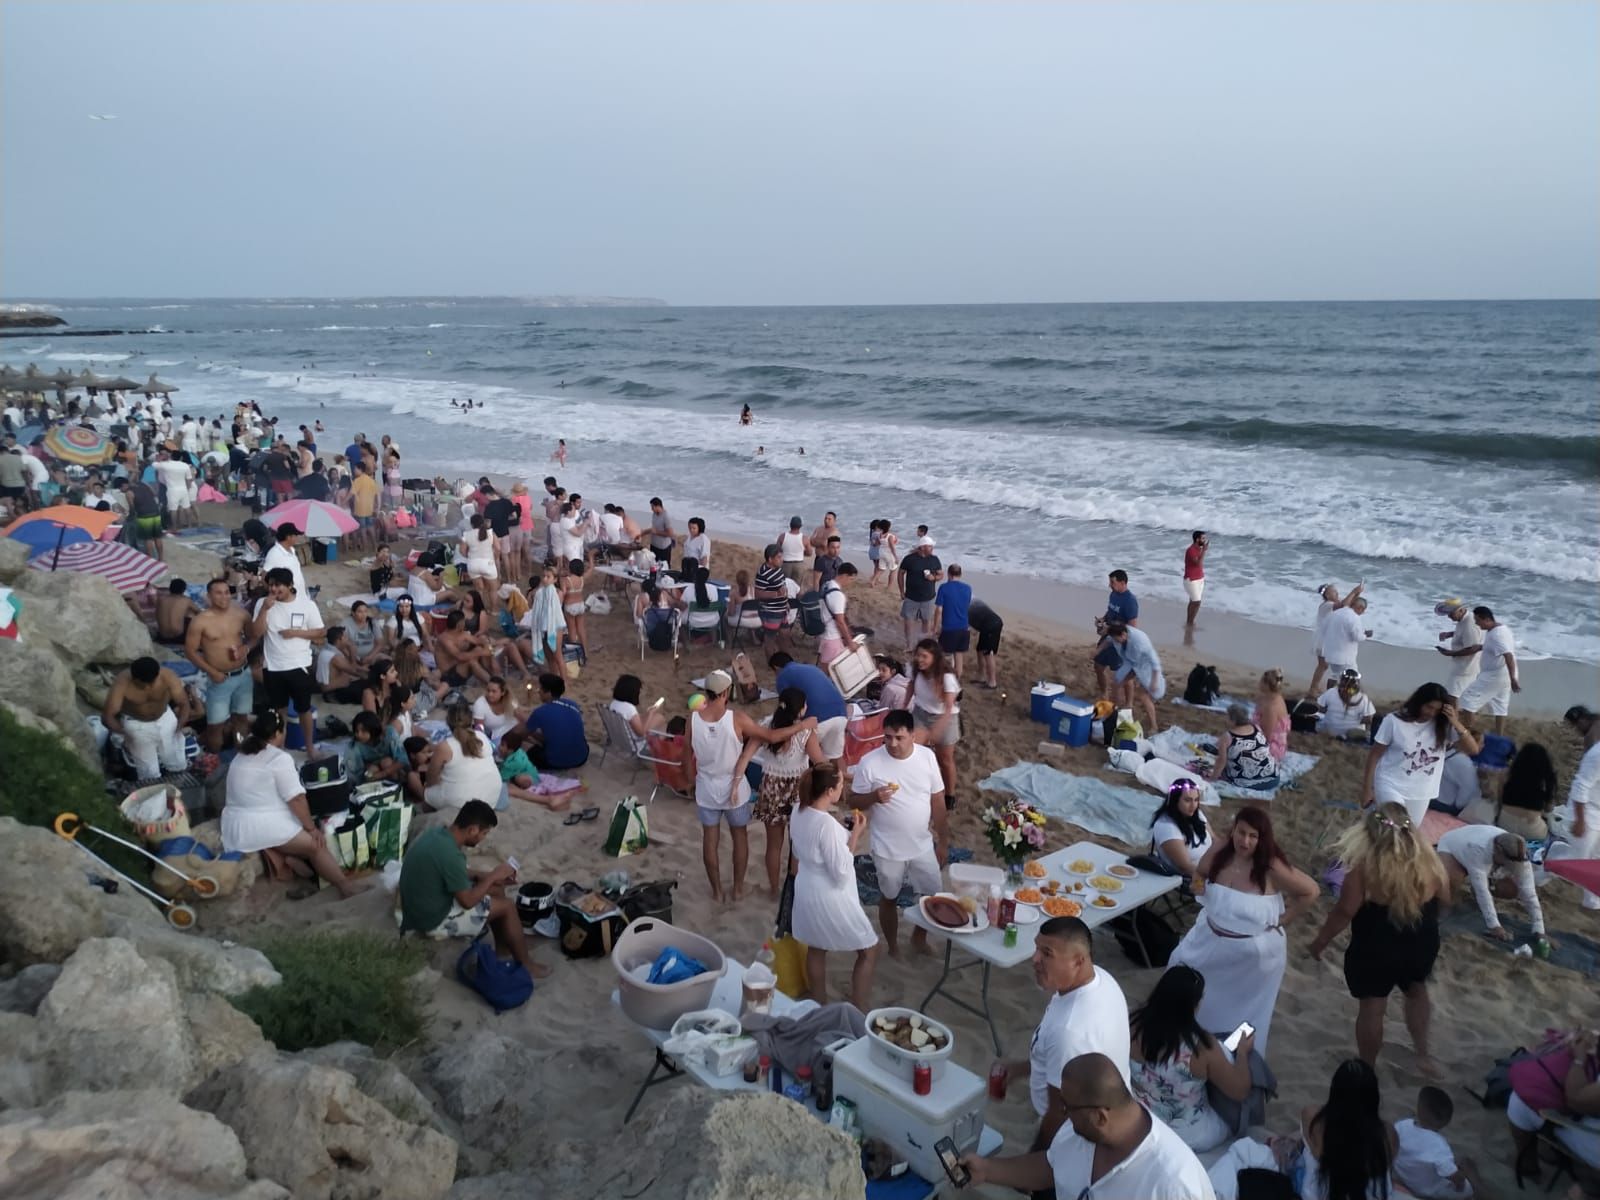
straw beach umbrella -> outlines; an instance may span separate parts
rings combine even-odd
[[[153,372],[144,386],[134,389],[140,394],[148,396],[161,396],[166,399],[170,394],[181,390],[177,387],[167,384],[159,380]]]

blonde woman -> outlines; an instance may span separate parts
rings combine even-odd
[[[452,704],[445,715],[450,734],[434,747],[426,775],[426,802],[431,808],[457,810],[469,801],[480,800],[501,811],[507,807],[507,795],[488,739],[475,729],[473,711],[464,703]]]
[[[1319,960],[1331,940],[1349,925],[1352,934],[1344,959],[1345,982],[1359,1003],[1355,1036],[1360,1057],[1374,1067],[1381,1047],[1388,996],[1397,988],[1402,992],[1405,1021],[1413,1040],[1419,1072],[1433,1077],[1439,1071],[1428,1050],[1431,1004],[1426,985],[1439,949],[1438,913],[1441,904],[1449,902],[1449,877],[1436,852],[1415,827],[1403,804],[1385,802],[1372,810],[1334,846],[1347,872],[1338,901],[1309,950]]]
[[[1272,758],[1280,762],[1287,753],[1287,738],[1292,726],[1286,702],[1282,693],[1285,677],[1283,670],[1275,667],[1264,672],[1260,679],[1252,718],[1266,738],[1269,752]]]

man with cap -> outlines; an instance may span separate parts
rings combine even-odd
[[[298,554],[296,548],[301,532],[292,522],[284,522],[275,529],[276,543],[265,553],[261,568],[262,575],[275,568],[284,568],[292,575],[296,592],[302,597],[309,598],[310,594],[307,588]]]
[[[1453,630],[1440,633],[1437,639],[1450,645],[1435,647],[1440,654],[1452,660],[1450,676],[1445,685],[1452,698],[1458,699],[1479,674],[1481,646],[1485,635],[1475,622],[1470,605],[1457,598],[1452,598],[1435,605],[1435,615],[1447,617],[1456,623]]]
[[[780,534],[776,540],[781,549],[782,557],[782,573],[797,584],[801,584],[805,573],[805,564],[808,543],[803,531],[803,519],[797,515],[790,519],[788,530]]]
[[[766,732],[744,712],[729,708],[733,677],[720,668],[707,674],[704,685],[705,702],[690,714],[690,736],[685,743],[684,766],[693,783],[698,816],[701,825],[703,860],[714,901],[722,902],[728,894],[721,880],[719,852],[720,828],[724,820],[729,825],[733,848],[733,883],[731,899],[743,899],[748,858],[748,826],[752,812],[749,781],[736,770],[746,739],[761,737]],[[792,735],[793,730],[783,730],[783,737]]]
[[[935,542],[929,535],[920,536],[911,553],[901,560],[896,576],[897,588],[902,601],[901,610],[905,641],[908,649],[930,634],[934,617],[937,585],[943,577],[942,563],[933,553]],[[913,622],[917,629],[913,635]]]
[[[1437,852],[1454,891],[1463,881],[1468,882],[1489,936],[1501,941],[1512,941],[1512,936],[1500,923],[1494,900],[1499,889],[1491,887],[1491,874],[1502,872],[1509,877],[1526,911],[1535,940],[1544,937],[1544,922],[1525,839],[1492,825],[1464,824],[1447,831],[1438,841]]]

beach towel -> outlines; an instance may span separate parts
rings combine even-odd
[[[1249,703],[1230,696],[1218,694],[1210,704],[1202,705],[1192,704],[1181,697],[1171,698],[1170,703],[1177,706],[1191,707],[1201,711],[1209,711],[1225,714],[1230,705],[1241,704],[1248,708],[1252,707]]]
[[[1148,793],[1124,787],[1114,787],[1097,778],[1067,774],[1039,763],[1023,762],[1004,768],[978,783],[979,789],[1008,791],[1046,814],[1095,834],[1115,838],[1130,846],[1147,847],[1150,840],[1150,821],[1156,807]]]
[[[1148,738],[1156,756],[1190,770],[1208,769],[1215,754],[1199,750],[1198,744],[1202,742],[1214,746],[1218,743],[1218,735],[1192,733],[1178,726],[1172,726]],[[1224,798],[1270,800],[1280,791],[1292,789],[1298,780],[1312,769],[1318,761],[1318,757],[1288,751],[1280,762],[1277,786],[1269,789],[1242,788],[1221,782],[1212,782],[1217,794]]]
[[[1489,937],[1484,928],[1483,920],[1475,905],[1469,903],[1455,907],[1441,917],[1439,925],[1442,936],[1468,936],[1492,950],[1509,956],[1521,945],[1531,941],[1534,936],[1519,907],[1513,911],[1501,905],[1499,912],[1501,924],[1512,936],[1512,941],[1504,942]],[[1600,979],[1600,944],[1571,930],[1549,929],[1552,948],[1548,964],[1569,970],[1592,979]],[[1535,961],[1532,968],[1544,965]]]
[[[532,632],[533,659],[542,665],[545,661],[547,652],[560,645],[567,626],[561,605],[558,591],[553,587],[540,587],[535,593],[527,613],[521,623]]]

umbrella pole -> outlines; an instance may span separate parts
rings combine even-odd
[[[65,530],[66,526],[62,525],[59,530],[58,535],[58,541],[52,556],[51,572],[56,571],[59,563],[59,557],[64,541]]]

